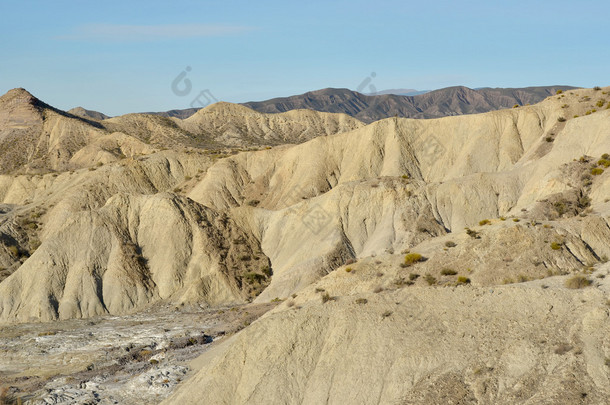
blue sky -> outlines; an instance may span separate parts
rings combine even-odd
[[[15,87],[24,87],[41,99],[64,110],[78,105],[113,115],[134,112],[187,108],[204,89],[220,101],[242,102],[296,94],[327,87],[357,88],[373,71],[376,75],[370,83],[378,90],[393,88],[433,89],[455,85],[505,87],[564,84],[588,87],[609,85],[607,68],[610,64],[610,36],[606,28],[610,5],[608,1],[426,1],[311,1],[303,2],[271,1],[148,1],[109,0],[105,2],[1,0],[0,5],[0,93]],[[184,81],[180,81],[177,88],[187,95],[179,95],[172,91],[172,81],[183,72],[191,84],[189,92]]]

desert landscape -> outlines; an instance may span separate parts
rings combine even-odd
[[[0,96],[0,403],[63,404],[578,404],[610,403],[610,87],[557,87],[494,90],[497,97],[517,94],[528,103],[489,101],[469,110],[455,100],[456,91],[482,96],[474,90],[450,89],[413,96],[367,95],[335,89],[248,105],[219,102],[188,114],[138,113],[113,117],[80,107],[66,112],[45,103],[21,87]],[[428,113],[409,119],[405,105],[426,105]],[[363,107],[333,111],[327,102],[340,96],[342,105]],[[377,108],[394,100],[392,109]]]

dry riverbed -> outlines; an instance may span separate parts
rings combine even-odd
[[[0,403],[63,404],[149,404],[161,402],[189,373],[188,363],[222,339],[235,333],[276,305],[274,304],[251,305],[210,309],[195,307],[172,308],[160,307],[129,316],[92,318],[92,319],[0,326]]]

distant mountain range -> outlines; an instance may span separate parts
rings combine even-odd
[[[431,91],[424,94],[412,96],[403,96],[392,94],[369,96],[347,89],[340,89],[328,88],[290,97],[276,98],[265,101],[243,103],[248,107],[260,112],[271,113],[283,112],[295,109],[310,109],[324,112],[345,113],[367,123],[394,116],[409,118],[438,118],[446,116],[480,113],[521,105],[534,104],[553,94],[558,90],[568,90],[576,88],[569,86],[553,86],[518,88],[484,88],[476,90],[461,86],[457,86]]]
[[[520,88],[482,88],[472,89],[462,86],[450,87],[432,91],[419,91],[412,89],[391,89],[378,92],[373,95],[367,95],[347,89],[327,88],[293,96],[276,98],[263,101],[242,103],[242,105],[262,113],[278,113],[298,109],[307,109],[321,112],[344,113],[367,123],[394,116],[409,118],[425,119],[459,115],[481,113],[521,105],[537,103],[561,90],[567,91],[578,87],[556,85]],[[191,108],[187,109],[178,109],[162,112],[147,112],[146,114],[185,119],[196,113],[200,109]],[[68,112],[81,117],[97,120],[108,119],[104,114],[79,107]]]
[[[427,93],[431,91],[432,90],[426,90],[404,89],[388,89],[384,90],[378,91],[374,93],[368,93],[367,95],[371,96],[378,95],[383,95],[390,94],[408,96],[413,96]]]

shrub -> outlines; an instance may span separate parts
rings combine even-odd
[[[424,280],[429,284],[427,285],[432,285],[436,284],[437,280],[436,278],[429,274],[427,274],[424,278]]]
[[[501,221],[505,221],[506,219],[506,217],[502,216],[499,218]]]
[[[240,260],[245,261],[249,261],[251,260],[251,256],[247,255],[241,255],[239,258]]]
[[[598,161],[598,165],[600,166],[604,166],[606,168],[610,167],[610,160],[606,159],[601,159]]]
[[[519,104],[516,104],[512,107],[514,108],[518,108],[519,106]]]
[[[597,107],[601,107],[605,104],[605,100],[600,99],[596,104]]]
[[[383,288],[380,286],[376,287],[373,291],[375,293],[379,293],[383,291]]]
[[[601,90],[602,89],[598,86],[595,86],[593,89],[597,91]]]
[[[563,90],[560,90],[560,89],[556,91],[556,94],[562,94],[563,92]]]
[[[513,218],[513,222],[520,222],[520,219],[518,218]]]
[[[491,224],[490,220],[486,219],[479,221],[479,224],[480,226],[489,225]]]
[[[466,228],[466,233],[472,238],[476,239],[480,239],[480,237],[478,232],[473,230],[469,228]]]
[[[321,296],[322,302],[323,303],[324,303],[335,300],[335,298],[330,296],[328,292],[326,292]]]
[[[345,271],[348,273],[352,272],[353,269],[351,267],[347,267],[346,269],[345,267]]]
[[[550,143],[554,141],[554,138],[550,136],[547,136],[545,139],[546,142]]]
[[[591,285],[592,283],[593,282],[584,276],[580,275],[575,275],[565,281],[565,286],[568,288],[573,289],[577,289],[584,288]]]
[[[601,158],[606,160],[610,159],[610,154],[606,153],[604,153],[601,157]]]
[[[257,207],[259,205],[260,201],[258,200],[249,200],[247,203],[248,206]]]
[[[355,300],[356,304],[360,304],[361,305],[369,303],[367,302],[369,301],[365,298],[359,298]]]
[[[457,246],[457,244],[455,242],[451,241],[447,241],[445,244],[446,247],[451,248]]]
[[[554,353],[560,355],[562,355],[572,350],[573,347],[570,345],[563,343],[564,344],[560,344],[555,348]]]
[[[423,256],[421,254],[415,253],[410,253],[405,256],[404,260],[404,264],[408,266],[410,266],[424,260]]]
[[[409,276],[409,280],[413,281],[420,277],[420,275],[415,273],[410,273]]]
[[[565,122],[566,120],[566,118],[562,117],[558,117],[557,120],[559,122]]]
[[[388,317],[392,315],[392,311],[386,310],[388,311],[386,311],[382,313],[382,317],[384,318]]]
[[[601,175],[604,171],[602,168],[596,167],[591,169],[590,173],[595,176]]]
[[[317,293],[324,292],[325,290],[325,289],[317,287],[316,289],[315,287],[315,292]]]
[[[559,250],[563,247],[562,246],[560,243],[556,242],[552,242],[550,245],[551,249],[555,250]]]
[[[441,275],[448,276],[452,276],[457,274],[457,271],[454,270],[449,268],[445,268],[441,270]]]
[[[464,276],[459,276],[457,279],[457,283],[460,284],[469,284],[471,282],[470,279]]]

